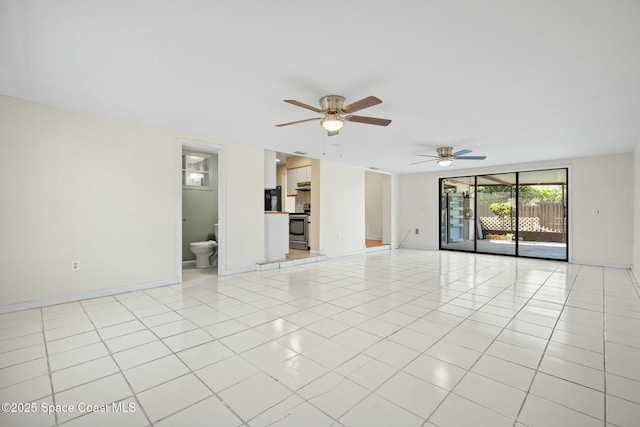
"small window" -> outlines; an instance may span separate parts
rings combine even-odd
[[[210,186],[209,166],[210,158],[206,156],[194,154],[184,154],[182,157],[182,182],[183,186],[190,187],[206,188]]]

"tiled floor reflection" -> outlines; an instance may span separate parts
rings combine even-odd
[[[281,269],[218,278],[214,271],[184,271],[184,284],[0,315],[0,393],[2,402],[35,403],[32,413],[0,412],[0,426],[93,426],[98,425],[155,426],[531,426],[637,426],[640,417],[640,301],[628,271],[547,261],[447,252],[399,250],[370,253]],[[43,412],[50,405],[73,405],[76,411]],[[109,410],[78,410],[80,403]]]

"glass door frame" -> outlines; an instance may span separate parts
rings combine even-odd
[[[569,195],[570,191],[569,174],[569,167],[564,167],[518,171],[514,172],[500,172],[477,175],[465,175],[445,177],[439,178],[438,194],[439,218],[438,228],[439,232],[438,241],[439,250],[495,255],[551,260],[569,262],[569,234],[570,230],[569,217]],[[478,194],[477,190],[478,186],[478,177],[489,175],[498,175],[501,174],[515,174],[515,223],[514,227],[515,243],[515,254],[498,254],[490,252],[484,252],[478,251],[478,231],[474,225],[473,244],[473,250],[466,250],[447,247],[446,242],[443,242],[443,227],[448,227],[442,222],[448,220],[448,207],[443,205],[443,185],[446,180],[462,178],[473,178],[474,195],[473,199],[474,221],[478,221]],[[562,226],[562,230],[564,234],[564,258],[552,258],[524,255],[520,254],[520,173],[528,173],[543,172],[545,171],[563,171],[564,175],[564,183],[553,185],[562,185],[562,203],[563,207]],[[445,209],[447,209],[446,215],[443,215]]]

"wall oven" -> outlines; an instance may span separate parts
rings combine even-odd
[[[309,250],[309,237],[308,218],[308,214],[304,213],[289,213],[289,248],[292,249]]]

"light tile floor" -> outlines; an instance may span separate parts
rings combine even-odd
[[[0,401],[16,403],[0,413],[0,426],[197,426],[584,426],[639,426],[640,418],[640,300],[628,271],[547,261],[447,252],[395,250],[342,258],[289,268],[217,278],[215,270],[184,270],[184,284],[0,315]]]

